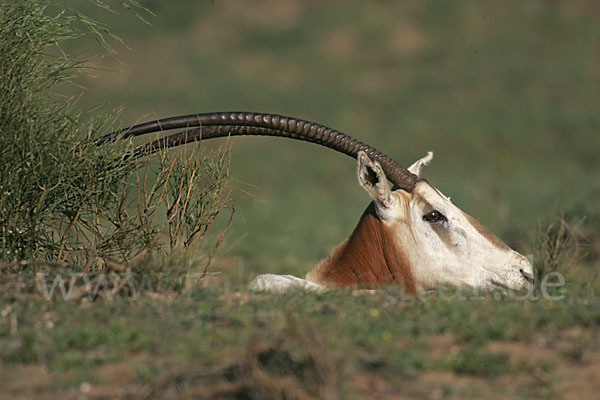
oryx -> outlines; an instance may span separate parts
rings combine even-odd
[[[331,254],[302,279],[287,275],[260,274],[249,286],[255,290],[283,290],[293,287],[318,290],[331,287],[350,287],[371,288],[388,284],[401,285],[407,293],[434,288],[443,284],[481,288],[500,286],[515,289],[533,284],[533,268],[525,257],[513,250],[475,219],[462,211],[426,180],[420,178],[421,167],[429,163],[434,154],[429,153],[406,169],[381,152],[341,132],[309,121],[277,115],[247,112],[218,112],[174,117],[141,124],[112,133],[101,138],[97,143],[154,132],[185,128],[185,130],[153,141],[134,150],[133,157],[205,139],[241,135],[255,135],[278,136],[316,143],[357,158],[357,174],[359,182],[372,199],[349,238],[332,250]]]

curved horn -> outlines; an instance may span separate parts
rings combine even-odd
[[[420,179],[401,165],[376,149],[341,132],[317,123],[279,115],[245,112],[218,112],[216,113],[196,114],[167,118],[140,124],[108,134],[98,139],[97,144],[102,144],[112,140],[137,136],[155,132],[181,128],[199,127],[179,132],[150,142],[135,149],[132,155],[135,157],[201,140],[222,137],[245,135],[278,136],[320,144],[352,157],[356,158],[359,151],[365,151],[372,160],[380,163],[388,179],[397,187],[411,192]]]

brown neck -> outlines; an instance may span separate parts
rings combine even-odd
[[[343,287],[361,287],[372,288],[380,285],[391,284],[401,284],[407,292],[414,293],[416,288],[408,259],[400,247],[395,242],[395,236],[392,228],[383,223],[376,214],[375,205],[371,203],[361,217],[358,224],[348,239],[336,247],[327,258],[308,274],[306,278],[326,286]]]

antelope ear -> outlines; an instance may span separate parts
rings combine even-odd
[[[387,208],[391,206],[392,198],[390,187],[386,177],[379,163],[370,159],[364,151],[358,153],[357,172],[359,183],[369,194],[377,204],[379,207]]]
[[[420,176],[420,170],[422,166],[424,166],[428,165],[433,158],[433,152],[429,151],[424,157],[418,160],[409,167],[408,170],[412,173],[418,176]]]

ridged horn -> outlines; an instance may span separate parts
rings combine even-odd
[[[216,112],[214,113],[196,114],[167,118],[144,123],[110,133],[98,139],[97,144],[102,144],[112,140],[133,137],[155,132],[186,128],[186,130],[160,138],[136,148],[131,156],[136,157],[147,154],[197,141],[222,137],[251,135],[284,137],[319,144],[347,155],[356,158],[359,151],[365,151],[371,160],[379,162],[389,181],[397,187],[411,192],[419,180],[417,176],[389,157],[376,149],[341,132],[323,125],[300,119],[272,114],[268,114],[248,112]]]

